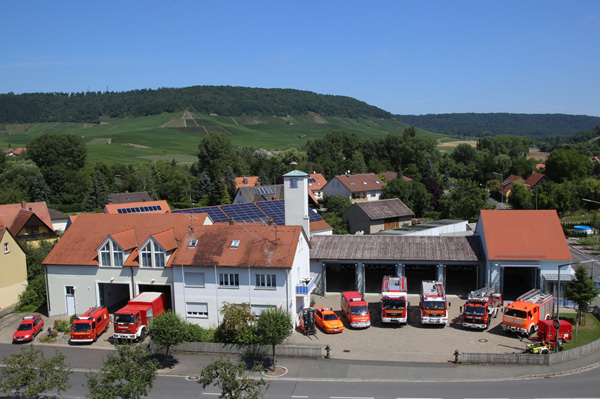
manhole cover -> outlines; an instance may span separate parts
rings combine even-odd
[[[188,381],[197,381],[199,378],[200,377],[196,375],[193,375],[185,377],[185,380]]]
[[[487,343],[489,341],[486,339],[479,339],[479,342],[483,343]]]

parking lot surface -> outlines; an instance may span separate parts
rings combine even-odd
[[[341,334],[326,334],[317,327],[316,335],[305,336],[298,329],[286,342],[290,344],[303,345],[329,345],[331,349],[330,354],[332,358],[380,361],[409,362],[448,362],[454,360],[454,352],[495,353],[523,353],[525,346],[516,335],[504,333],[500,325],[502,318],[501,314],[494,318],[488,330],[474,330],[463,328],[460,324],[460,308],[466,302],[457,296],[449,295],[448,300],[450,304],[449,323],[445,327],[429,325],[422,326],[419,319],[419,295],[409,295],[409,317],[408,324],[403,326],[383,324],[380,318],[379,304],[380,294],[365,295],[371,316],[371,327],[364,329],[353,329],[342,315],[340,304],[340,294],[329,294],[324,297],[314,296],[315,303],[312,308],[323,306],[331,307],[341,318],[345,328]]]
[[[497,353],[522,353],[525,348],[525,343],[520,342],[517,335],[504,333],[500,325],[502,318],[501,313],[495,318],[487,331],[464,329],[460,324],[460,310],[465,301],[457,296],[449,295],[450,309],[450,320],[447,326],[421,326],[419,318],[419,295],[409,295],[409,320],[407,325],[381,324],[378,294],[365,295],[371,315],[371,327],[364,329],[352,329],[345,318],[341,317],[345,328],[343,332],[338,334],[326,334],[318,328],[315,335],[305,336],[298,328],[285,342],[286,344],[301,345],[316,345],[324,348],[329,344],[331,359],[350,359],[374,361],[413,362],[454,362],[454,352]],[[47,334],[47,328],[53,326],[55,320],[68,320],[68,317],[48,318],[44,316],[45,328],[34,340],[35,345],[66,346],[80,346],[88,348],[109,349],[113,348],[113,325],[92,344],[80,344],[70,345],[69,334],[60,333],[55,342],[41,344],[40,339]],[[0,319],[0,343],[11,343],[13,334],[25,314],[13,313]],[[324,306],[332,307],[336,314],[341,315],[340,294],[329,294],[325,297],[315,296],[313,308]]]

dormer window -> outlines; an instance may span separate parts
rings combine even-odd
[[[237,249],[239,248],[240,240],[232,240],[230,248],[233,249]]]
[[[189,243],[189,248],[195,248],[197,246],[198,240],[196,239],[191,239]]]
[[[99,253],[100,266],[113,267],[122,267],[124,258],[123,249],[115,242],[111,238],[105,242],[105,244],[100,248]]]
[[[140,250],[140,267],[165,267],[166,252],[158,243],[153,240],[149,240]]]

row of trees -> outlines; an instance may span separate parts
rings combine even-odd
[[[161,364],[148,348],[141,345],[124,344],[116,346],[116,351],[106,357],[100,370],[87,373],[85,382],[86,396],[93,399],[117,398],[128,399],[137,399],[147,396],[152,389]],[[43,352],[30,345],[28,349],[4,357],[2,378],[0,382],[0,391],[18,398],[36,398],[54,390],[59,396],[65,393],[71,386],[69,380],[72,370],[67,363],[65,354],[57,351],[52,357],[45,357]],[[208,365],[202,370],[198,381],[203,389],[213,385],[221,389],[221,398],[230,399],[252,398],[261,399],[268,384],[263,378],[255,378],[251,375],[262,370],[259,365],[249,369],[244,362],[235,362],[230,359],[220,359]]]
[[[273,152],[251,147],[233,147],[229,137],[221,133],[212,133],[203,137],[198,146],[198,161],[191,165],[181,165],[173,161],[158,161],[135,165],[111,164],[90,164],[86,162],[86,146],[79,136],[64,134],[45,134],[30,140],[26,157],[19,159],[0,157],[0,179],[3,189],[0,193],[0,203],[17,203],[21,201],[48,201],[50,205],[67,212],[99,210],[107,203],[109,192],[148,191],[153,199],[167,200],[174,208],[182,207],[229,204],[235,195],[234,177],[258,175],[262,184],[273,184],[295,164],[298,170],[321,172],[327,179],[347,172],[356,173],[393,171],[413,179],[411,183],[389,182],[384,198],[399,198],[415,211],[416,217],[476,219],[479,209],[484,209],[487,191],[497,192],[501,180],[513,173],[526,179],[534,170],[538,161],[525,157],[532,142],[528,138],[513,136],[487,137],[480,139],[476,148],[462,143],[450,153],[440,153],[433,139],[416,135],[414,128],[407,128],[404,133],[364,139],[353,133],[334,131],[319,139],[309,140],[304,148]],[[600,172],[589,160],[592,153],[570,148],[561,148],[552,152],[546,163],[545,173],[553,183],[532,192],[515,186],[514,207],[525,209],[556,209],[562,214],[579,208],[576,196],[585,193],[585,198],[600,200],[594,185]]]
[[[453,113],[451,114],[399,115],[395,116],[403,122],[429,130],[450,135],[457,135],[463,137],[482,137],[492,135],[503,135],[507,134],[532,137],[539,139],[553,137],[564,137],[588,130],[600,124],[600,117],[581,115],[551,114],[526,114],[504,113]]]
[[[117,351],[108,355],[99,371],[87,373],[86,378],[87,396],[91,398],[138,398],[148,395],[153,385],[157,371],[161,366],[157,356],[151,353],[148,348],[141,345],[123,344],[116,347]],[[55,389],[59,395],[70,388],[69,377],[71,370],[67,363],[65,353],[58,352],[50,358],[45,357],[42,351],[35,349],[30,345],[28,349],[4,358],[3,362],[5,366],[0,383],[0,391],[26,398],[32,398]],[[257,316],[251,313],[249,304],[224,304],[222,311],[223,320],[217,329],[215,336],[218,342],[240,344],[264,344],[272,346],[272,367],[275,368],[275,346],[282,343],[291,333],[293,326],[290,316],[287,312],[277,309],[270,309]],[[267,385],[264,380],[248,377],[248,371],[251,373],[263,370],[262,364],[256,365],[249,370],[244,362],[235,363],[228,359],[222,359],[203,369],[199,381],[205,389],[208,385],[215,385],[223,391],[222,397],[227,398],[253,397],[260,398]],[[163,363],[171,365],[170,347],[189,341],[197,341],[190,333],[190,325],[182,320],[178,314],[168,311],[152,321],[150,327],[152,343],[165,350]]]
[[[206,114],[213,113],[230,116],[249,115],[277,116],[302,115],[312,112],[322,115],[356,118],[393,118],[391,113],[349,97],[317,94],[312,92],[289,89],[269,89],[223,86],[194,86],[185,88],[162,88],[155,90],[148,89],[119,92],[42,93],[9,94],[0,94],[0,123],[69,122],[88,122],[97,123],[102,116],[121,118],[129,116],[145,116],[187,109],[193,112]]]

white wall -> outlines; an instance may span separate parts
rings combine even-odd
[[[112,267],[47,265],[47,291],[49,303],[49,317],[67,315],[65,291],[66,286],[75,286],[75,313],[80,314],[91,307],[100,305],[100,296],[97,283],[114,284],[126,284],[129,288],[130,297],[138,295],[137,288],[139,284],[171,285],[172,279],[172,268],[158,268],[154,269],[148,268]]]

